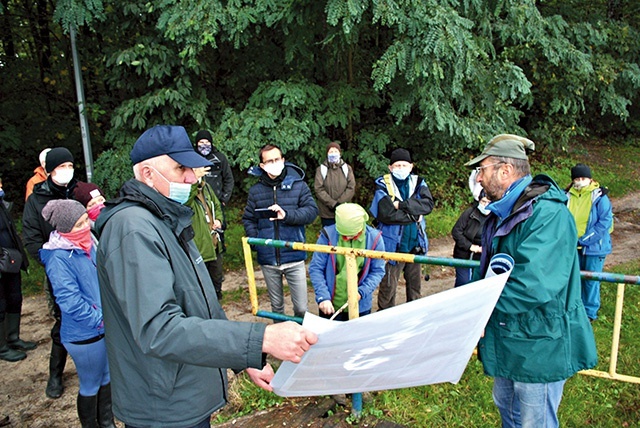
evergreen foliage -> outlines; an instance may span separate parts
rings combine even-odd
[[[209,129],[242,178],[247,167],[257,162],[258,147],[268,142],[281,145],[287,159],[302,166],[310,176],[324,156],[324,145],[330,140],[342,140],[346,160],[354,165],[359,182],[359,197],[366,204],[371,180],[385,170],[386,156],[396,146],[410,148],[421,172],[426,175],[440,202],[457,203],[450,186],[464,188],[465,174],[460,165],[498,132],[522,133],[535,140],[540,151],[568,148],[577,135],[637,137],[640,133],[640,12],[634,1],[435,0],[329,0],[323,2],[227,0],[178,0],[145,1],[59,0],[53,4],[38,0],[32,4],[3,0],[0,62],[1,142],[13,163],[3,160],[2,168],[18,183],[26,182],[42,147],[66,145],[82,160],[68,29],[76,25],[96,165],[94,178],[112,197],[131,172],[128,152],[142,130],[159,123],[183,124],[192,136],[199,129]]]

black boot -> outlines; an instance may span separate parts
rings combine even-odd
[[[36,348],[37,344],[33,342],[28,341],[24,341],[20,339],[20,325],[21,313],[6,313],[7,333],[7,342],[9,347],[16,350],[25,351],[32,350]]]
[[[7,337],[6,324],[4,320],[0,324],[0,359],[11,362],[16,362],[22,360],[26,357],[26,353],[16,350],[10,348],[7,343]]]
[[[112,410],[112,406],[111,387],[109,383],[100,387],[98,394],[97,412],[98,426],[101,428],[115,428],[114,418]]]
[[[98,428],[97,419],[97,402],[98,400],[97,395],[91,396],[83,396],[78,393],[77,400],[77,410],[80,422],[82,428]]]
[[[54,399],[58,398],[62,395],[64,388],[62,381],[62,377],[67,357],[67,352],[64,346],[53,343],[50,356],[50,366],[49,364],[50,373],[45,392],[47,397]]]

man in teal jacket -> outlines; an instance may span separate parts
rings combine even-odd
[[[477,169],[477,179],[491,201],[487,208],[491,211],[485,224],[482,239],[482,258],[478,276],[484,276],[490,259],[495,253],[506,253],[513,257],[515,265],[485,329],[485,333],[478,346],[485,373],[494,378],[493,397],[501,415],[502,427],[525,427],[538,428],[558,426],[557,410],[561,400],[565,380],[578,371],[596,366],[597,360],[594,336],[581,299],[580,271],[575,246],[577,239],[574,221],[566,205],[566,196],[552,179],[544,175],[531,178],[527,150],[534,150],[534,142],[516,135],[500,134],[488,142],[481,155],[464,164]]]

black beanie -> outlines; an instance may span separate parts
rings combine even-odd
[[[405,161],[409,163],[412,163],[410,152],[405,149],[399,148],[392,151],[390,158],[390,165],[391,165],[398,161]]]
[[[63,147],[57,147],[50,150],[46,155],[45,165],[45,169],[47,173],[51,173],[55,168],[62,164],[66,162],[74,162],[73,156],[69,150]]]
[[[581,164],[576,164],[571,170],[571,179],[573,180],[577,178],[581,178],[583,177],[588,178],[592,178],[591,172],[590,168],[587,165],[579,163]]]
[[[213,139],[211,133],[207,130],[199,130],[195,137],[195,143],[197,144],[200,140],[205,139],[212,143]]]

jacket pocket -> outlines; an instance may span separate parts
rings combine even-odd
[[[522,319],[498,322],[500,336],[504,338],[542,340],[547,339],[554,340],[562,337],[562,330],[556,320],[552,318],[532,318],[528,319]]]
[[[157,359],[155,364],[152,365],[149,369],[149,373],[153,373],[149,378],[153,379],[153,385],[150,389],[158,398],[166,399],[172,395],[175,387],[177,377],[181,369],[182,364],[170,362],[163,360]]]

